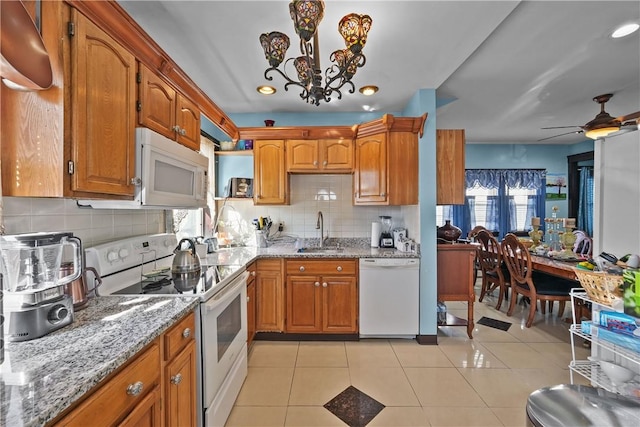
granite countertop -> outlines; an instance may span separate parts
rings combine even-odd
[[[315,249],[319,247],[319,239],[304,239],[296,244],[292,241],[272,241],[267,248],[250,247],[240,247],[222,248],[215,252],[210,254],[203,260],[203,264],[237,264],[246,265],[255,259],[264,258],[308,258],[312,259],[325,258],[420,258],[419,245],[416,252],[403,252],[393,248],[370,248],[370,240],[359,238],[328,239],[323,246],[330,251],[325,252],[308,252],[303,248],[310,248]],[[341,247],[341,251],[332,251],[337,247]],[[302,251],[298,252],[298,246],[303,247]]]
[[[92,299],[86,309],[76,312],[74,323],[38,339],[17,343],[7,343],[4,362],[0,367],[0,425],[14,427],[43,425],[53,419],[97,384],[197,306],[199,302],[199,297],[106,296]]]

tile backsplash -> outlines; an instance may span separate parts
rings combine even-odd
[[[392,216],[393,227],[406,227],[409,231],[409,237],[416,239],[419,233],[418,206],[352,206],[352,175],[307,175],[290,175],[290,205],[282,206],[254,206],[251,200],[228,201],[227,205],[251,226],[251,219],[270,216],[276,228],[279,221],[284,221],[284,233],[302,238],[319,238],[319,232],[316,228],[318,210],[323,212],[325,235],[335,238],[371,237],[371,222],[378,221],[380,215]],[[224,220],[228,212],[226,208],[221,215]]]
[[[291,175],[291,191],[290,206],[254,206],[251,200],[228,201],[222,217],[235,210],[246,231],[253,232],[252,219],[260,216],[271,217],[276,230],[278,222],[284,221],[284,234],[302,238],[319,238],[319,232],[316,228],[318,210],[323,212],[325,235],[335,238],[371,237],[371,222],[379,220],[378,215],[388,215],[392,217],[393,227],[408,227],[410,237],[417,240],[419,233],[419,206],[352,206],[352,175]],[[167,210],[123,210],[79,208],[74,199],[3,197],[3,214],[6,234],[12,234],[47,231],[65,231],[72,232],[81,239],[85,248],[108,241],[135,235],[166,232],[165,217]]]
[[[55,232],[62,231],[71,232],[82,240],[83,246],[87,247],[104,242],[140,234],[150,234],[164,232],[165,228],[165,210],[120,210],[81,208],[77,206],[76,201],[71,199],[41,198],[3,197],[3,217],[6,234],[12,234],[48,231]]]

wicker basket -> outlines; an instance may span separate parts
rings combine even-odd
[[[575,273],[581,285],[585,290],[591,300],[600,304],[611,306],[613,301],[622,296],[621,289],[623,278],[622,276],[614,275],[603,272],[598,272],[574,268]]]

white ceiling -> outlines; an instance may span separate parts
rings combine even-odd
[[[139,1],[119,0],[120,4],[134,19],[227,114],[257,112],[307,112],[316,113],[363,112],[363,106],[368,105],[377,111],[401,112],[418,89],[435,88],[440,106],[437,112],[436,128],[465,128],[468,142],[505,143],[529,143],[574,129],[541,130],[542,127],[583,125],[595,117],[601,107],[591,100],[596,94],[613,93],[613,97],[606,105],[606,111],[615,117],[640,110],[640,31],[624,39],[613,40],[609,34],[620,24],[640,21],[640,1],[325,1],[325,16],[319,27],[322,68],[328,67],[330,52],[345,46],[336,29],[340,18],[350,12],[365,13],[372,17],[373,22],[365,48],[366,64],[354,77],[356,88],[368,84],[379,85],[380,91],[372,97],[345,93],[342,99],[314,106],[301,100],[294,86],[285,92],[283,79],[276,75],[272,83],[279,91],[270,97],[257,94],[256,87],[265,83],[264,72],[268,65],[259,42],[260,34],[276,30],[287,33],[292,41],[287,57],[297,55],[298,48],[286,1]],[[538,143],[575,143],[586,139],[583,135],[572,134]]]

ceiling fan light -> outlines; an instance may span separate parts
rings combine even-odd
[[[612,133],[616,132],[621,128],[617,127],[613,127],[609,126],[610,127],[605,127],[594,129],[589,130],[585,132],[585,136],[594,140],[606,137],[607,136]]]
[[[626,24],[619,27],[615,30],[614,31],[611,36],[613,38],[621,38],[631,34],[638,30],[640,27],[640,25],[636,23],[629,23],[631,24]]]

